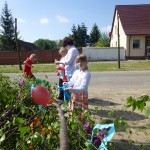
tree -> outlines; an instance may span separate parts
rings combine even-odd
[[[92,28],[90,35],[90,41],[91,45],[93,45],[94,46],[97,41],[98,41],[101,36],[101,33],[96,23],[95,23]]]
[[[40,49],[45,50],[56,49],[57,47],[57,42],[55,41],[50,40],[46,39],[39,39],[35,41],[34,44],[40,48]]]
[[[80,26],[79,24],[77,28],[74,24],[72,28],[72,33],[74,33],[70,36],[73,38],[74,42],[77,47],[85,47],[86,45],[87,39],[88,41],[87,28],[83,22]]]
[[[57,41],[57,47],[59,50],[61,46],[62,48],[63,40],[59,39],[61,40]]]
[[[110,39],[107,33],[103,32],[102,34],[101,32],[101,36],[95,44],[95,47],[110,47],[110,41],[109,43]]]
[[[15,49],[15,35],[14,28],[13,24],[14,22],[11,11],[8,9],[8,5],[7,2],[5,2],[4,7],[2,10],[2,16],[1,14],[0,24],[2,28],[2,31],[0,33],[0,49],[4,50],[8,50],[10,51]]]

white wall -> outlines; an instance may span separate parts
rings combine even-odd
[[[119,28],[120,42],[120,47],[124,47],[127,51],[128,46],[127,43],[127,38],[125,33],[121,22],[120,18],[119,16],[119,21],[117,16],[118,14],[117,10],[115,13],[115,15],[114,22],[112,28],[111,38],[110,43],[110,47],[117,47],[118,45],[118,20],[119,22]]]
[[[82,49],[82,53],[84,53],[87,57],[89,61],[94,61],[109,60],[118,60],[118,50],[117,46],[116,48],[95,48],[87,47],[83,47]],[[125,49],[121,47],[120,50],[120,60],[125,60]]]

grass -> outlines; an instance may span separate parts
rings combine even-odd
[[[121,61],[120,64],[120,69],[118,69],[118,62],[116,61],[106,61],[100,62],[102,61],[96,62],[90,62],[88,63],[89,69],[91,72],[110,71],[135,71],[150,70],[150,60],[139,60],[137,61]],[[33,64],[34,68],[33,66],[32,71],[36,73],[37,72],[55,72],[57,71],[56,67],[57,66],[53,63],[49,64]],[[19,70],[19,65],[0,65],[0,73],[20,73],[23,72]]]

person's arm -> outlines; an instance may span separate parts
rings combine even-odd
[[[64,63],[56,59],[55,58],[55,63],[56,65],[63,64],[64,64]]]
[[[30,66],[26,61],[22,62],[29,67],[31,68],[33,66]]]

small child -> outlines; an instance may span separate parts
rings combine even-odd
[[[24,76],[27,77],[31,78],[35,78],[35,76],[33,75],[31,70],[32,64],[36,62],[37,61],[37,57],[36,54],[31,54],[29,58],[28,56],[24,62],[23,61],[24,67],[23,72],[24,70]]]
[[[62,87],[63,86],[63,82],[66,82],[67,80],[67,78],[65,74],[65,66],[62,62],[62,64],[58,64],[57,67],[58,71],[57,75],[59,76],[59,87]],[[64,59],[67,53],[67,50],[65,48],[61,47],[59,51],[59,53],[61,56],[61,57],[60,61],[63,62],[64,62]],[[63,100],[64,100],[64,94],[63,90],[60,90],[59,93],[58,99]]]
[[[84,112],[85,109],[88,109],[88,87],[91,77],[91,75],[88,69],[87,62],[88,64],[86,55],[82,54],[81,54],[76,57],[76,64],[78,68],[79,69],[75,71],[72,77],[68,83],[67,84],[68,86],[69,87],[64,90],[71,92],[72,99],[69,104],[69,110],[73,111],[72,110],[77,107],[81,107],[83,112]]]

